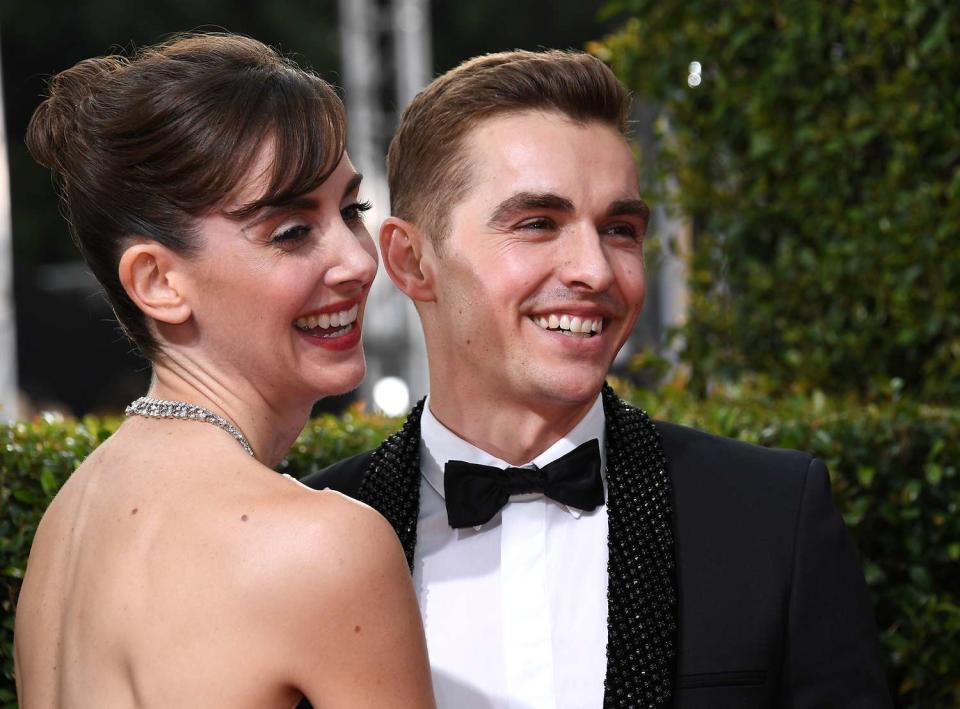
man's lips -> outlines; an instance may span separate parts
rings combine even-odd
[[[542,314],[529,317],[539,328],[550,331],[556,331],[573,336],[590,337],[601,334],[603,328],[604,318],[600,316],[583,316],[563,312],[559,313]]]
[[[621,309],[616,306],[616,302],[609,298],[595,301],[569,300],[562,299],[549,303],[545,302],[529,309],[527,313],[530,320],[541,329],[587,339],[600,336],[606,326],[610,325],[614,319],[620,315]]]

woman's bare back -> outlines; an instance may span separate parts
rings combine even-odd
[[[326,590],[339,586],[336,569],[342,566],[344,530],[357,526],[342,519],[359,511],[362,527],[374,513],[333,493],[314,493],[237,454],[236,443],[225,436],[221,446],[172,445],[175,441],[150,440],[155,432],[132,421],[124,426],[144,436],[117,435],[98,449],[72,476],[51,505],[38,529],[18,607],[15,636],[18,680],[23,708],[108,706],[113,707],[288,707],[296,704],[314,672],[317,686],[336,685],[337,677],[324,678],[324,668],[299,664],[343,630],[343,620],[323,609]],[[297,597],[310,598],[297,589],[306,582],[318,605],[305,606]],[[388,585],[410,583],[394,573],[384,579]],[[370,626],[359,609],[355,627]],[[147,455],[145,451],[165,451],[165,455]],[[354,579],[342,580],[353,589]]]

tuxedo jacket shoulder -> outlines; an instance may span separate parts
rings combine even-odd
[[[821,707],[886,707],[890,705],[871,608],[860,562],[841,517],[833,505],[827,469],[822,462],[798,451],[766,448],[658,421],[673,487],[680,612],[678,704],[685,707],[741,706],[731,702],[735,692],[747,706]],[[755,688],[757,704],[748,703],[750,688]]]
[[[802,452],[756,446],[670,423],[654,422],[661,435],[673,491],[678,591],[679,652],[674,707],[685,709],[716,707],[839,707],[861,709],[890,706],[868,595],[857,554],[833,502],[825,464]],[[302,482],[314,488],[331,488],[356,497],[372,453],[367,451],[307,476]]]
[[[299,481],[314,489],[332,489],[354,498],[358,497],[360,485],[372,455],[372,450],[352,456],[306,476]]]

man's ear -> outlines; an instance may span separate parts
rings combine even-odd
[[[159,322],[171,324],[184,323],[193,313],[184,295],[182,275],[179,270],[182,259],[169,249],[155,242],[143,240],[133,244],[126,249],[121,257],[118,268],[120,281],[131,300],[149,317]]]
[[[435,300],[432,258],[436,258],[432,245],[415,225],[405,220],[395,217],[388,217],[383,223],[380,229],[380,239],[381,255],[384,267],[391,279],[402,292],[415,301],[426,302]]]

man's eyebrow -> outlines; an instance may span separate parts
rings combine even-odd
[[[552,193],[519,192],[502,201],[495,209],[489,221],[490,225],[502,223],[515,213],[537,209],[543,209],[568,212],[574,211],[574,204],[568,199]]]
[[[634,215],[640,217],[645,221],[648,221],[650,216],[650,210],[647,204],[643,200],[637,199],[625,199],[615,201],[610,204],[606,212],[607,217]]]

